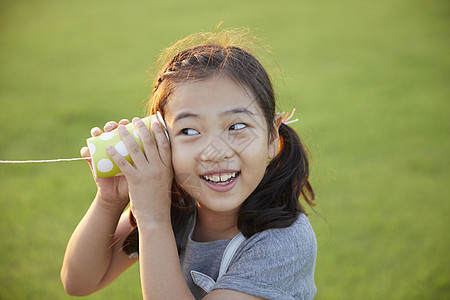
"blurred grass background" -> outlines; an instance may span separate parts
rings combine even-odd
[[[143,115],[144,99],[152,90],[146,73],[162,49],[184,36],[202,30],[212,30],[221,19],[225,21],[223,27],[251,27],[271,51],[282,71],[275,79],[280,110],[290,111],[295,106],[300,122],[293,124],[308,145],[312,155],[312,178],[319,206],[309,215],[317,235],[319,247],[316,272],[317,299],[450,299],[449,217],[450,205],[449,137],[450,65],[449,45],[450,5],[448,1],[387,0],[373,1],[341,0],[302,1],[144,1],[58,1],[52,0],[22,1],[0,0],[0,160],[43,159],[78,156],[91,127],[103,124],[107,121]],[[66,244],[73,230],[87,209],[95,193],[95,186],[85,162],[66,163],[22,165],[0,165],[0,299],[66,299],[58,274]],[[111,285],[87,299],[137,299],[141,297],[138,268],[135,266]]]

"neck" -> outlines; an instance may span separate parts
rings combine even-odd
[[[214,212],[198,206],[198,211],[196,223],[193,234],[193,240],[200,242],[207,242],[217,240],[227,239],[231,239],[240,232],[237,227],[237,211],[227,212]]]

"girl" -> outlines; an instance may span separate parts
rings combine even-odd
[[[124,126],[129,121],[109,122],[104,126],[104,132],[117,128],[135,164],[131,165],[113,148],[109,148],[108,153],[121,170],[124,176],[96,179],[98,191],[93,203],[73,234],[68,244],[60,276],[66,291],[73,295],[87,295],[106,286],[135,262],[139,260],[142,291],[144,299],[311,299],[315,296],[314,273],[317,248],[315,236],[299,198],[303,198],[309,205],[313,205],[314,194],[308,180],[309,170],[305,149],[293,129],[282,123],[282,114],[275,114],[275,97],[268,74],[255,57],[241,47],[230,42],[236,35],[228,32],[207,35],[201,34],[177,43],[168,52],[176,50],[158,74],[149,104],[149,113],[161,115],[167,125],[169,141],[158,121],[152,121],[151,133],[141,120],[135,117],[132,121],[143,143],[143,153]],[[195,46],[177,50],[199,37],[203,40]],[[81,150],[83,158],[91,155],[86,147]],[[94,137],[103,132],[95,127],[91,132]]]

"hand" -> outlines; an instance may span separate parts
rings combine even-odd
[[[103,178],[99,178],[95,179],[98,189],[98,193],[101,198],[106,201],[125,207],[129,201],[128,192],[128,185],[125,176],[115,176],[117,177]],[[126,125],[130,123],[130,121],[126,119],[122,119],[119,123],[112,121],[106,123],[104,127],[104,131],[107,132],[111,131],[117,128],[119,124],[122,125]],[[91,157],[88,147],[84,147],[80,150],[81,156],[85,158],[89,165],[92,172],[92,161],[87,157]],[[98,136],[104,132],[98,127],[91,128],[91,136]]]
[[[113,147],[108,147],[107,152],[122,172],[127,180],[131,205],[131,209],[137,221],[145,219],[158,220],[170,218],[170,207],[171,187],[173,178],[173,174],[170,145],[166,137],[162,127],[155,119],[151,121],[152,134],[143,122],[138,118],[134,118],[133,123],[143,145],[144,152],[142,152],[138,145],[125,127],[120,125],[118,129],[119,134],[129,152],[134,165],[129,164]]]

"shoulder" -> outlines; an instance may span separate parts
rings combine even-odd
[[[266,230],[256,234],[241,244],[232,260],[227,273],[218,281],[216,288],[223,288],[232,289],[265,298],[276,299],[311,299],[316,291],[314,280],[314,273],[317,250],[317,244],[314,232],[308,219],[304,214],[300,214],[297,219],[290,227]]]
[[[297,217],[297,219],[291,226],[284,228],[269,229],[256,234],[249,239],[246,244],[250,247],[256,247],[264,249],[265,253],[273,251],[278,252],[282,250],[284,252],[292,252],[297,255],[315,255],[317,248],[317,243],[314,231],[306,215],[302,213]]]

